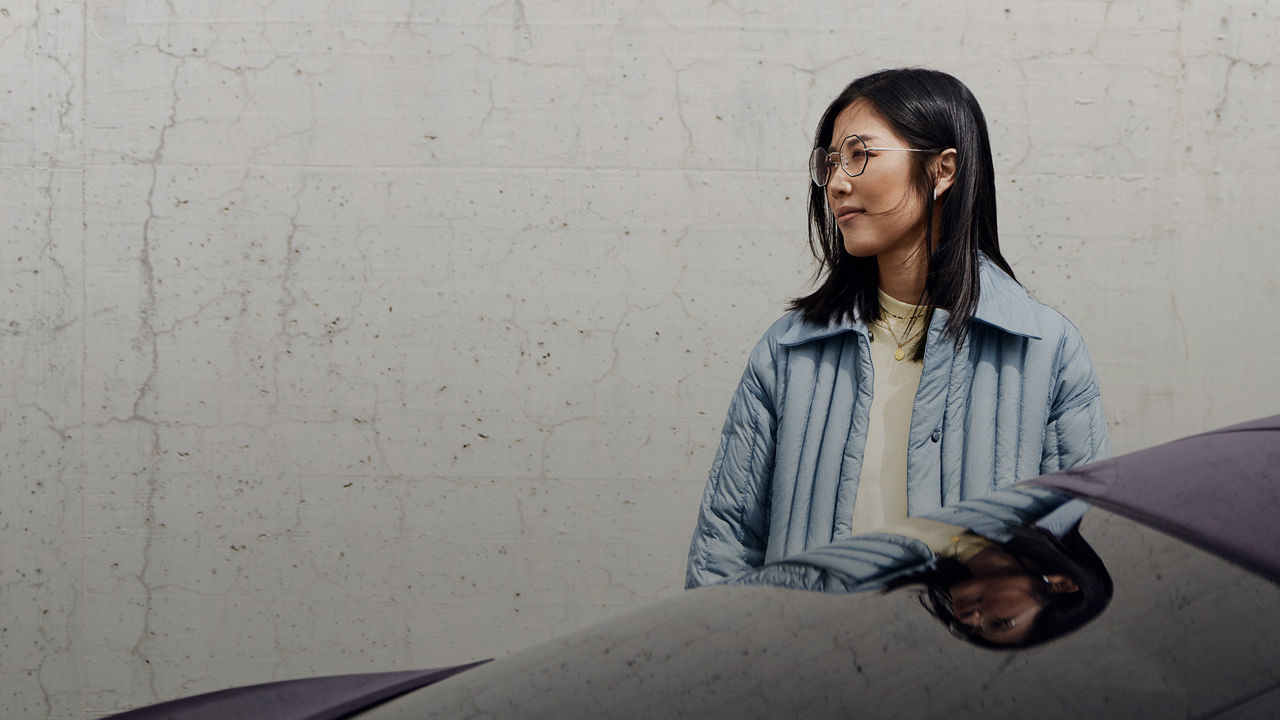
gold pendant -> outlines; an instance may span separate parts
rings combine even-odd
[[[895,360],[900,361],[904,359],[905,355],[904,350],[900,347],[894,351],[894,356]]]

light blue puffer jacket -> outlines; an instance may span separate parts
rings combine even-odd
[[[868,327],[856,320],[817,327],[792,311],[777,321],[755,347],[731,404],[703,498],[689,556],[686,587],[702,586],[849,536],[871,404],[872,380]],[[980,298],[967,338],[958,351],[943,332],[948,312],[936,310],[928,330],[922,375],[913,406],[908,444],[907,483],[908,514],[914,516],[1013,485],[1018,481],[1105,457],[1111,452],[1095,372],[1078,330],[1058,312],[1036,301],[1019,285],[984,257],[980,271]]]

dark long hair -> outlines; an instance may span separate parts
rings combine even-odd
[[[1014,273],[999,251],[994,170],[985,118],[974,96],[964,84],[949,74],[928,69],[908,68],[885,70],[854,80],[829,104],[815,132],[814,147],[829,147],[837,116],[856,101],[867,103],[914,149],[957,149],[955,182],[937,202],[942,202],[940,237],[934,238],[932,222],[926,222],[924,250],[927,258],[925,296],[916,302],[927,306],[926,323],[936,308],[945,308],[950,314],[944,330],[959,349],[979,300],[979,252],[984,253],[1012,278]],[[793,299],[790,308],[800,310],[807,321],[822,325],[854,317],[870,323],[880,319],[877,257],[856,258],[845,251],[840,231],[828,207],[825,189],[809,184],[809,245],[820,266],[815,275],[823,281],[814,293]],[[921,194],[927,219],[934,215],[931,153],[910,153],[914,171],[913,189]],[[911,351],[916,360],[923,359],[926,332]]]
[[[1075,630],[1092,620],[1108,606],[1113,594],[1113,582],[1101,559],[1081,535],[1078,524],[1060,538],[1041,528],[1025,527],[1018,530],[1010,540],[1000,547],[1015,558],[1031,577],[1059,574],[1072,578],[1079,590],[1068,593],[1038,592],[1038,599],[1042,606],[1027,637],[1016,646],[994,643],[976,634],[958,633],[974,644],[994,649],[1022,648],[1045,643]],[[935,568],[894,583],[894,587],[922,583],[926,586],[920,601],[932,615],[953,630],[962,626],[951,610],[949,588],[971,576],[963,565],[951,558],[941,559]]]

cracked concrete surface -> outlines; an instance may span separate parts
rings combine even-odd
[[[0,512],[0,717],[88,718],[169,698],[269,679],[450,664],[509,652],[680,590],[686,542],[726,404],[751,344],[807,281],[804,159],[819,112],[851,77],[879,67],[921,63],[949,70],[970,84],[988,115],[999,181],[1002,243],[1022,282],[1081,327],[1098,367],[1117,451],[1276,411],[1277,383],[1268,363],[1280,340],[1257,326],[1280,301],[1277,207],[1267,193],[1280,147],[1276,8],[1262,0],[1231,3],[977,2],[795,7],[735,0],[611,7],[595,2],[374,3],[229,0],[217,3],[40,1],[0,8],[5,103],[0,104],[0,188],[8,237],[0,246],[7,301],[0,311],[0,434],[5,454]],[[1248,346],[1231,373],[1220,371],[1222,349]]]

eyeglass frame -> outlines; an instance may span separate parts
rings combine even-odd
[[[830,151],[816,146],[810,154],[810,178],[814,185],[820,188],[825,188],[829,183],[833,169],[838,167],[851,178],[855,178],[864,173],[869,161],[869,151],[894,151],[936,153],[941,152],[944,148],[923,149],[913,148],[869,147],[861,136],[857,134],[851,134],[842,140],[836,151]],[[851,173],[844,163],[843,148],[851,139],[855,139],[862,145],[863,157],[862,166],[857,173]],[[827,171],[823,182],[819,183],[814,174],[816,170],[815,161],[819,156],[819,152],[825,158]],[[840,160],[832,160],[833,156],[838,156]]]
[[[954,634],[960,637],[985,636],[992,633],[1003,633],[1025,623],[1028,618],[1033,617],[1043,610],[1044,606],[1036,605],[1010,618],[989,620],[984,619],[976,625],[967,624],[957,620],[948,625],[948,629]]]

